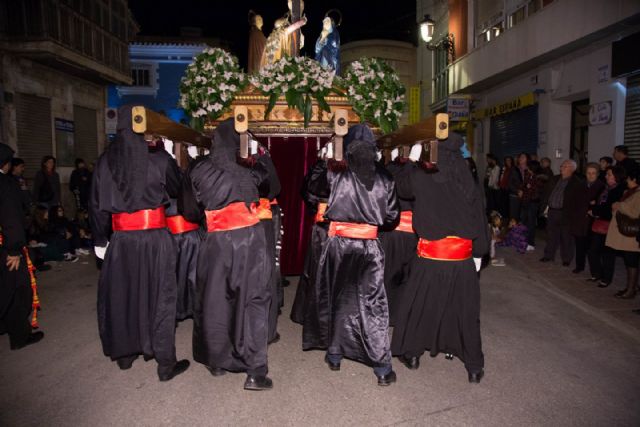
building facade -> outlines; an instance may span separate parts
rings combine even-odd
[[[32,180],[44,155],[54,155],[57,159],[59,172],[64,188],[77,156],[88,162],[94,162],[105,143],[104,120],[107,86],[112,83],[125,84],[130,82],[129,61],[127,51],[128,43],[138,30],[125,0],[36,0],[24,1],[0,0],[0,137],[0,141],[13,147],[26,164],[25,178]],[[63,203],[70,203],[70,193],[63,190]]]
[[[478,162],[483,163],[485,153],[491,152],[500,158],[525,152],[551,158],[555,170],[564,159],[574,159],[582,167],[589,161],[596,161],[603,156],[611,156],[614,145],[627,144],[635,157],[640,157],[640,133],[630,129],[635,119],[634,107],[640,69],[618,67],[616,63],[621,54],[616,44],[640,31],[640,2],[631,0],[484,0],[418,0],[416,13],[420,18],[428,14],[435,23],[433,39],[426,48],[424,42],[418,50],[418,70],[421,81],[423,102],[430,107],[425,114],[456,109],[461,104],[468,108],[468,135]],[[629,50],[628,55],[638,55]]]

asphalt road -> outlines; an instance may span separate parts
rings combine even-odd
[[[41,275],[39,291],[44,308],[39,317],[46,340],[19,351],[9,351],[8,337],[0,337],[0,426],[201,425],[457,425],[536,425],[623,426],[640,425],[640,341],[618,330],[544,287],[538,275],[518,271],[511,265],[486,269],[482,277],[482,329],[487,374],[480,385],[469,384],[462,362],[424,356],[420,370],[411,372],[398,362],[393,362],[399,381],[388,388],[378,387],[370,368],[345,360],[340,372],[329,371],[320,352],[301,352],[301,328],[289,320],[288,313],[295,290],[295,279],[286,292],[285,315],[280,317],[281,341],[269,348],[270,372],[275,388],[267,392],[247,392],[242,389],[245,375],[235,373],[214,379],[204,367],[194,362],[189,371],[167,383],[158,382],[155,363],[138,360],[130,371],[121,371],[102,354],[97,329],[95,304],[97,273],[86,257],[85,263],[65,264]],[[191,321],[179,325],[176,342],[179,358],[191,358]]]

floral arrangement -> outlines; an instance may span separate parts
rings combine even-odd
[[[203,119],[207,116],[215,120],[228,110],[236,94],[244,89],[247,83],[247,78],[240,68],[236,57],[219,48],[208,48],[196,56],[194,60],[188,67],[180,85],[180,95],[179,106],[195,119]]]
[[[269,97],[269,102],[265,114],[265,119],[273,109],[279,97],[284,94],[287,103],[290,108],[296,108],[303,114],[305,127],[309,124],[312,113],[312,99],[316,100],[321,110],[330,112],[330,108],[324,98],[333,90],[333,83],[335,72],[322,68],[318,62],[306,57],[284,57],[277,62],[262,68],[258,74],[250,77],[251,83],[264,95]]]
[[[394,69],[384,61],[373,58],[362,58],[351,63],[340,83],[344,90],[355,112],[360,116],[363,121],[368,121],[380,127],[385,134],[397,130],[399,120],[406,107],[405,89]]]

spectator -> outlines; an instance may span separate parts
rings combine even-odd
[[[488,213],[498,210],[499,206],[500,188],[499,184],[500,178],[500,168],[495,157],[491,154],[487,154],[486,159],[487,165],[484,184],[487,203],[486,207]]]
[[[543,206],[546,206],[548,221],[547,225],[548,239],[541,262],[553,261],[556,252],[559,246],[563,266],[569,266],[574,256],[574,241],[571,234],[571,225],[573,208],[579,201],[582,193],[583,185],[582,180],[574,175],[578,165],[572,160],[565,160],[560,166],[561,174],[553,177],[545,188],[543,199]]]
[[[76,212],[76,216],[74,222],[73,220],[73,225],[77,231],[80,239],[80,243],[81,248],[86,249],[92,249],[94,245],[93,244],[92,236],[90,230],[88,211],[81,209]]]
[[[612,166],[613,166],[613,159],[610,157],[607,156],[599,158],[599,162],[600,167],[599,174],[599,178],[606,186],[606,177],[607,169]]]
[[[511,170],[509,181],[509,216],[519,222],[520,220],[520,209],[522,194],[523,179],[525,171],[530,160],[530,155],[522,153],[517,156],[517,165]]]
[[[638,282],[638,270],[640,262],[640,247],[635,237],[628,237],[619,232],[617,217],[618,213],[625,215],[633,219],[638,219],[640,216],[640,194],[638,182],[639,173],[638,168],[631,168],[627,173],[627,189],[621,199],[612,205],[612,212],[613,214],[606,239],[606,245],[616,251],[616,255],[622,255],[627,273],[627,284],[625,289],[616,293],[615,296],[624,299],[633,299],[636,295],[636,289]]]
[[[77,228],[65,215],[64,209],[62,206],[52,207],[49,214],[49,223],[51,230],[57,234],[61,238],[65,239],[67,242],[67,252],[74,254],[77,256],[82,255],[89,255],[89,251],[81,248],[81,243],[79,234]]]
[[[46,156],[42,159],[41,168],[36,174],[34,181],[33,195],[35,202],[39,205],[49,208],[60,204],[60,178],[56,170],[56,159],[52,156]]]
[[[537,172],[540,166],[539,162],[535,161],[530,161],[524,171],[523,178],[523,183],[519,193],[521,202],[520,211],[521,222],[527,228],[527,242],[526,251],[531,251],[535,250],[535,239],[537,220],[540,202],[540,191],[541,187]]]
[[[503,160],[503,167],[501,172],[499,184],[500,191],[499,208],[498,210],[504,219],[509,217],[509,182],[511,173],[514,163],[514,159],[510,156],[506,156]]]
[[[71,253],[69,241],[72,237],[68,232],[61,236],[56,231],[55,227],[52,227],[49,222],[49,212],[47,208],[43,206],[37,206],[36,208],[31,226],[29,230],[29,243],[31,247],[39,247],[45,261],[63,261],[75,262],[79,259]]]
[[[11,164],[11,168],[10,173],[17,181],[21,191],[21,198],[23,210],[25,213],[25,217],[29,215],[32,203],[32,198],[26,180],[23,175],[25,167],[24,161],[20,158],[12,158]]]
[[[621,166],[608,167],[606,173],[606,185],[595,204],[588,213],[593,219],[591,227],[591,238],[589,245],[588,257],[590,269],[591,277],[588,281],[599,282],[598,287],[604,288],[611,284],[614,272],[614,268],[615,258],[613,250],[605,246],[606,238],[612,216],[612,205],[620,200],[625,190],[624,181],[627,175]]]
[[[88,203],[90,191],[91,178],[91,172],[87,168],[83,159],[77,158],[75,161],[76,168],[71,173],[69,185],[70,190],[74,195],[77,209],[88,209]]]
[[[591,216],[587,213],[595,205],[600,195],[605,188],[605,184],[598,179],[599,167],[598,163],[589,163],[586,168],[586,181],[583,181],[582,196],[573,207],[570,223],[571,225],[571,232],[574,238],[575,244],[575,268],[572,272],[576,275],[585,269],[585,262],[591,236]]]
[[[616,165],[622,166],[625,170],[627,176],[634,170],[638,168],[638,163],[634,160],[628,157],[628,147],[623,145],[619,145],[614,148],[613,156],[616,161]]]
[[[547,157],[545,157],[541,159],[540,164],[540,169],[539,174],[545,185],[549,180],[553,178],[554,174],[551,168],[551,160]]]

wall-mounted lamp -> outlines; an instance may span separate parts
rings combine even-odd
[[[422,23],[420,21],[420,34],[423,41],[428,44],[430,43],[433,37],[434,30],[435,26],[435,21],[432,20],[428,14],[424,16]]]
[[[420,34],[423,41],[424,41],[428,50],[435,50],[442,49],[447,51],[451,56],[451,60],[455,61],[455,51],[454,34],[447,34],[441,39],[435,43],[432,43],[435,25],[435,21],[430,18],[430,15],[425,15],[423,19],[420,23]]]

